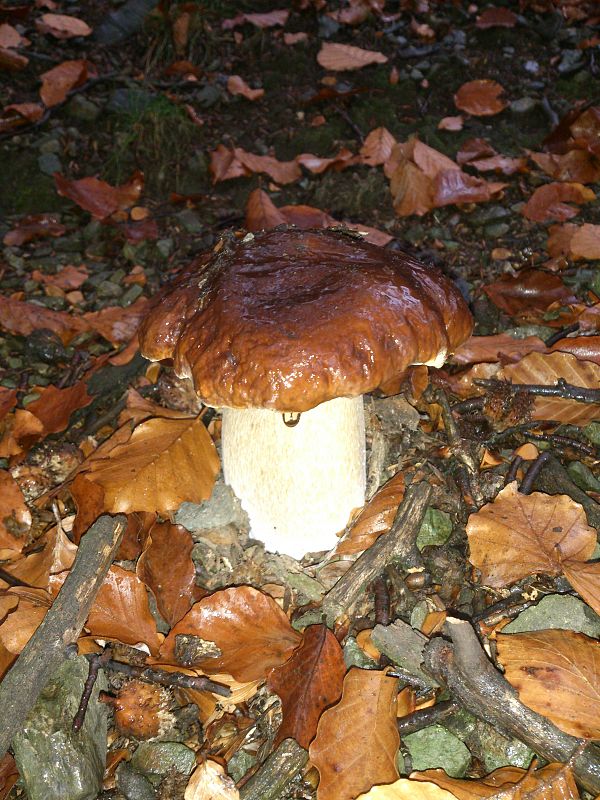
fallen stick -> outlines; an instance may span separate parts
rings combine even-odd
[[[73,566],[57,597],[38,628],[0,684],[0,759],[4,757],[15,734],[21,730],[40,693],[53,673],[67,656],[68,646],[76,641],[89,614],[90,608],[116,554],[126,523],[126,517],[122,515],[114,516],[102,515],[89,529],[81,541]]]
[[[304,767],[308,760],[308,753],[294,739],[284,739],[278,747],[265,761],[254,774],[240,790],[240,800],[276,800],[281,797],[286,787]]]
[[[573,757],[572,767],[575,779],[582,787],[595,796],[600,793],[600,748],[563,732],[545,717],[536,713],[521,703],[515,690],[486,656],[470,623],[453,618],[448,618],[445,630],[450,636],[452,643],[438,637],[432,639],[425,649],[423,665],[437,679],[446,683],[454,698],[465,708],[479,718],[487,722],[509,737],[518,739],[549,762],[569,762]]]

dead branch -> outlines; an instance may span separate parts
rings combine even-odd
[[[492,390],[502,387],[502,390],[512,394],[521,392],[541,396],[558,397],[564,399],[570,399],[585,403],[600,404],[600,389],[591,389],[570,384],[563,379],[559,379],[555,385],[533,384],[513,384],[509,382],[495,379],[476,379],[474,383]]]
[[[432,492],[431,486],[424,482],[408,488],[390,530],[378,538],[374,544],[361,555],[323,598],[323,607],[328,619],[336,619],[345,614],[367,585],[381,575],[384,569],[390,562],[398,560],[407,568],[419,569],[423,567],[422,558],[416,546],[416,538],[421,526]]]
[[[457,701],[471,713],[495,727],[507,736],[519,739],[546,760],[565,763],[575,754],[573,769],[576,780],[589,792],[596,796],[600,791],[600,748],[563,732],[549,720],[523,705],[518,698],[517,693],[487,657],[470,623],[449,617],[446,624],[446,631],[452,639],[451,643],[439,637],[432,639],[425,649],[423,665],[436,679],[444,681]],[[578,748],[584,749],[577,755]]]
[[[296,775],[304,767],[308,760],[308,753],[294,739],[284,739],[278,747],[265,761],[256,772],[240,790],[240,800],[274,800],[281,797],[286,787]]]
[[[92,604],[117,551],[126,523],[126,517],[122,515],[114,516],[102,515],[89,529],[82,539],[72,568],[56,599],[38,628],[0,685],[0,718],[2,722],[0,733],[0,759],[4,756],[14,736],[22,727],[40,693],[53,673],[66,657],[68,645],[76,641],[88,616]]]

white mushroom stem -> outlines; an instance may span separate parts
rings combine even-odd
[[[356,398],[339,398],[329,401],[301,414],[298,422],[293,428],[285,425],[281,412],[263,409],[223,409],[222,430],[222,455],[225,481],[231,486],[249,516],[251,527],[250,536],[263,542],[267,550],[283,553],[299,558],[308,552],[326,550],[336,545],[338,533],[344,529],[353,510],[365,503],[366,472],[365,461],[365,430],[363,400],[361,396]]]

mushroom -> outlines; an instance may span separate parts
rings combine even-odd
[[[140,328],[141,352],[151,360],[173,358],[176,374],[191,378],[202,401],[222,410],[222,452],[224,476],[249,515],[252,536],[264,542],[267,549],[299,557],[308,552],[330,549],[347,523],[351,512],[365,502],[365,428],[362,395],[378,389],[387,394],[399,391],[400,378],[410,364],[442,365],[448,354],[471,334],[472,318],[458,289],[435,268],[428,267],[407,255],[366,243],[358,234],[335,230],[276,229],[223,242],[186,268],[154,306]]]

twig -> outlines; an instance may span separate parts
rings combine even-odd
[[[550,451],[546,451],[538,456],[529,467],[523,479],[519,488],[519,492],[522,494],[527,495],[531,493],[533,485],[540,472],[552,455]]]
[[[30,711],[49,678],[66,657],[68,645],[77,639],[89,614],[91,606],[118,549],[127,519],[123,514],[113,517],[104,514],[90,528],[82,539],[72,568],[56,599],[32,637],[0,685],[0,717],[2,724],[0,731],[0,759],[4,756],[14,736],[22,727]]]
[[[460,708],[460,704],[452,700],[448,700],[437,703],[433,706],[415,711],[403,717],[397,718],[397,727],[401,737],[408,735],[429,726],[440,722],[453,714]]]
[[[520,701],[515,690],[487,658],[471,625],[465,621],[448,617],[446,630],[451,639],[451,643],[439,637],[433,638],[425,648],[424,666],[436,679],[444,681],[457,701],[471,713],[490,724],[510,738],[517,738],[545,759],[549,761],[567,762],[585,742],[561,731],[549,720],[523,705]],[[573,770],[576,780],[595,797],[600,791],[600,748],[593,744],[587,744],[581,754],[574,759]]]
[[[379,576],[373,584],[375,622],[386,627],[390,622],[390,596],[388,583],[384,576]]]
[[[99,671],[110,659],[111,650],[107,648],[101,654],[95,653],[89,655],[89,662],[88,675],[86,679],[77,712],[73,720],[72,726],[73,732],[78,732],[82,727],[93,689],[96,683]]]
[[[336,619],[345,614],[367,585],[382,573],[387,564],[395,560],[401,561],[405,567],[422,568],[423,564],[421,556],[416,546],[416,540],[432,491],[430,484],[422,482],[408,488],[390,530],[378,538],[374,544],[360,556],[323,598],[323,607],[328,619]]]
[[[265,761],[254,775],[240,789],[240,800],[275,800],[283,796],[286,787],[307,763],[309,754],[294,739],[285,739]]]
[[[519,468],[523,462],[523,458],[517,454],[512,460],[508,471],[505,477],[505,485],[515,480],[517,476]]]
[[[557,331],[553,334],[545,341],[545,346],[550,347],[556,343],[569,335],[569,334],[579,330],[579,324],[580,323],[576,322],[572,324],[561,329]]]
[[[555,385],[523,384],[513,384],[509,382],[495,379],[480,379],[474,380],[475,384],[491,389],[502,387],[503,390],[511,393],[526,392],[534,395],[554,397],[576,400],[580,402],[594,404],[600,404],[600,389],[591,389],[570,384],[561,378]]]
[[[179,672],[169,672],[140,665],[134,665],[115,660],[109,659],[101,665],[105,669],[121,673],[134,678],[161,685],[205,691],[225,697],[229,697],[231,693],[230,688],[222,684],[213,681],[205,676],[192,676]]]
[[[545,464],[535,481],[535,489],[551,495],[558,494],[567,494],[576,502],[583,506],[589,523],[592,527],[600,529],[600,505],[576,485],[571,479],[565,468],[556,457],[551,457]]]

